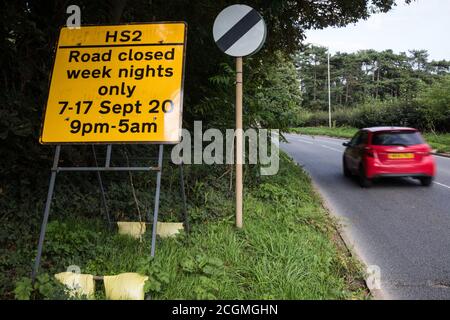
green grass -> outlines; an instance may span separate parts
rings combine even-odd
[[[356,133],[358,129],[350,127],[338,127],[334,128],[324,127],[303,127],[301,128],[293,128],[289,131],[296,133],[299,133],[309,135],[318,135],[329,136],[333,137],[346,138],[350,139]],[[439,152],[446,153],[450,153],[450,134],[438,134],[427,132],[423,134],[426,140],[431,146],[431,147]]]
[[[286,156],[282,154],[279,174],[260,178],[257,184],[245,189],[244,228],[238,231],[234,226],[233,198],[206,186],[203,191],[215,196],[205,197],[203,205],[190,210],[203,217],[194,221],[190,235],[183,234],[175,239],[160,239],[157,244],[156,257],[150,261],[150,233],[146,234],[142,242],[107,231],[100,221],[89,219],[54,219],[50,224],[46,241],[43,271],[51,274],[63,271],[68,264],[77,264],[83,272],[101,275],[128,272],[141,272],[151,277],[147,290],[152,299],[363,299],[368,297],[359,264],[350,256],[337,235],[335,223],[323,207],[321,200],[313,190],[309,177]],[[223,210],[222,215],[197,212],[211,210]],[[225,177],[220,180],[225,186],[229,179]]]
[[[325,127],[301,127],[299,128],[291,128],[290,132],[303,134],[308,135],[319,135],[335,137],[344,138],[350,138],[354,136],[354,135],[358,130],[358,129],[350,127],[337,127],[333,128]]]
[[[444,134],[424,133],[424,136],[427,142],[431,145],[433,149],[437,149],[438,152],[446,153],[450,153],[450,133]]]

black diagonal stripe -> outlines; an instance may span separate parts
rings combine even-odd
[[[261,16],[259,14],[256,10],[252,9],[242,18],[229,30],[216,42],[218,46],[221,50],[225,52],[243,36],[255,25],[261,20]]]

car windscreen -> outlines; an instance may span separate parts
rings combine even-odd
[[[372,140],[372,145],[381,145],[388,146],[392,145],[409,146],[414,145],[421,144],[425,143],[422,137],[419,132],[413,131],[402,131],[400,132],[382,132],[374,134]]]

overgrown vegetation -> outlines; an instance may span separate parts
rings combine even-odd
[[[410,126],[430,132],[449,132],[447,127],[450,122],[450,94],[448,90],[450,75],[436,82],[432,85],[423,89],[416,98],[409,101],[399,99],[385,100],[387,101],[373,100],[356,107],[347,109],[343,108],[333,108],[332,113],[332,122],[334,126],[347,126],[359,128],[365,127],[385,125],[390,126]],[[327,126],[329,121],[328,116],[328,111],[302,111],[297,118],[297,126]]]
[[[197,183],[202,192],[202,199],[190,203],[191,212],[195,212],[192,233],[158,241],[156,258],[149,260],[150,235],[148,231],[142,242],[108,231],[104,223],[97,218],[62,217],[56,213],[50,223],[45,248],[42,281],[47,284],[47,290],[42,293],[39,287],[32,292],[29,280],[23,279],[17,283],[15,294],[17,298],[25,298],[30,295],[40,298],[54,298],[60,289],[49,284],[49,277],[66,269],[69,264],[75,264],[81,267],[82,272],[98,275],[107,275],[125,272],[137,272],[150,276],[145,288],[147,296],[155,299],[359,299],[368,297],[362,281],[362,274],[358,265],[349,255],[345,248],[337,239],[336,224],[321,205],[321,201],[312,188],[308,176],[283,153],[280,171],[276,176],[262,177],[257,184],[247,180],[245,185],[250,185],[245,194],[244,230],[236,231],[234,224],[234,210],[226,176],[222,176],[224,168],[216,171]],[[97,298],[102,299],[102,284],[98,281]],[[34,250],[30,250],[26,258],[31,261]]]

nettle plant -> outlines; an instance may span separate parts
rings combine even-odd
[[[17,281],[16,284],[15,291],[14,289],[15,298],[19,300],[41,299],[48,300],[61,300],[70,299],[65,289],[64,285],[58,282],[55,278],[51,277],[46,273],[45,273],[38,276],[34,284],[30,278],[24,277]]]
[[[137,272],[140,274],[145,275],[149,277],[144,286],[144,291],[147,296],[153,294],[162,292],[164,289],[170,282],[169,272],[163,270],[161,263],[158,261],[154,261],[149,257],[140,260],[138,264],[138,268]]]
[[[217,281],[211,278],[221,276],[224,272],[224,268],[223,261],[218,258],[213,257],[209,257],[202,255],[198,255],[194,257],[189,257],[182,261],[180,264],[182,270],[187,273],[199,275],[199,280],[198,284],[194,287],[194,291],[196,299],[203,300],[207,299],[211,300],[214,299],[218,299],[216,295],[219,291],[219,287]]]

